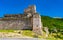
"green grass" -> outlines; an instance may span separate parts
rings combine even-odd
[[[34,34],[31,30],[23,30],[22,33],[22,35],[27,36],[33,37],[33,33]]]
[[[0,30],[0,32],[14,32],[16,30]]]

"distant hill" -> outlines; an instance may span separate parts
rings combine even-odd
[[[63,31],[63,18],[52,18],[48,16],[41,16],[41,19],[44,27],[48,27],[50,31],[51,30],[54,30],[55,29],[59,31]]]

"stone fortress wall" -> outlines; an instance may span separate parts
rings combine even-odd
[[[0,21],[0,29],[19,29],[17,30],[22,29],[31,29],[32,28],[30,22],[19,20],[9,20],[5,21]]]
[[[5,17],[1,18],[0,19],[0,29],[19,29],[17,30],[24,29],[31,29],[35,30],[36,28],[36,30],[40,29],[42,27],[41,20],[41,19],[40,15],[36,13],[36,6],[32,5],[34,6],[30,6],[24,10],[24,14],[7,14],[3,16]],[[38,29],[37,28],[38,26]]]

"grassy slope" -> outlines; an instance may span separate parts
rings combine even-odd
[[[58,30],[59,30],[63,31],[63,20],[62,22],[63,19],[56,18],[58,19],[55,18],[53,18],[46,16],[41,16],[41,19],[43,23],[44,28],[45,27],[47,27],[52,30],[56,28]]]
[[[52,36],[55,36],[53,37],[63,39],[63,19],[57,18],[52,18],[48,16],[41,16],[41,19],[44,27],[48,27],[49,28],[49,32],[51,32],[52,32]],[[54,31],[56,28],[57,32]],[[51,33],[50,33],[50,34],[51,34]]]

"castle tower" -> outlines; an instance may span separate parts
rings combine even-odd
[[[24,11],[25,15],[26,13],[29,18],[31,15],[32,19],[31,17],[31,21],[32,25],[31,23],[33,31],[34,32],[37,34],[42,34],[42,28],[41,17],[38,13],[37,15],[36,8],[36,7],[37,6],[34,5],[30,6],[26,9]]]
[[[42,29],[43,25],[42,27],[41,16],[39,14],[35,14],[34,16],[33,14],[33,32],[35,32],[37,34],[42,35]]]
[[[31,9],[30,12],[32,16],[32,20],[31,18],[32,21],[33,31],[34,32],[37,34],[42,34],[42,28],[43,26],[41,21],[41,17],[38,13],[37,15],[36,8],[36,6],[34,6],[36,5],[32,6],[27,7]]]

